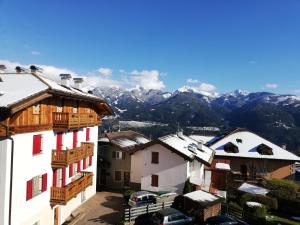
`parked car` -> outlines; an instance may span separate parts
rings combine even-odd
[[[165,193],[160,195],[156,197],[156,199],[155,203],[169,202],[173,202],[174,200],[178,195],[177,193],[173,192],[168,192],[170,193]]]
[[[187,216],[181,212],[173,208],[168,208],[159,211],[153,214],[152,219],[152,224],[155,225],[182,225],[191,224],[194,220],[194,218]]]
[[[218,215],[220,216],[216,216],[208,218],[204,223],[204,225],[249,225],[249,224],[243,221],[227,216],[223,215]]]
[[[135,207],[149,204],[153,204],[154,203],[157,196],[156,194],[148,192],[149,191],[140,191],[131,194],[128,203],[130,206]]]

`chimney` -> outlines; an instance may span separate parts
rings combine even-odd
[[[70,74],[60,74],[61,81],[61,85],[68,87],[70,86],[70,79],[72,78]]]
[[[0,67],[0,71],[2,71],[6,70],[6,66],[1,64]]]
[[[203,146],[203,142],[201,141],[200,140],[197,144],[197,148],[200,150],[202,150]]]
[[[181,130],[177,132],[177,136],[180,138],[184,139],[183,131]]]
[[[34,65],[31,65],[30,68],[31,73],[37,75],[38,72],[41,73],[43,72],[43,69],[38,67]]]
[[[15,67],[16,73],[28,72],[28,70],[22,67],[18,66]]]
[[[287,145],[286,144],[282,144],[282,149],[286,149],[285,150],[287,149]]]
[[[83,78],[73,78],[74,83],[74,87],[77,89],[81,89],[82,88]]]

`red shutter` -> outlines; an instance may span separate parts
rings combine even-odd
[[[62,186],[63,188],[66,184],[66,167],[63,167],[62,170]]]
[[[86,169],[86,163],[87,159],[85,157],[83,160],[83,169]]]
[[[77,143],[78,131],[76,130],[74,131],[73,132],[73,148],[76,148],[77,147]]]
[[[73,164],[70,164],[69,167],[69,177],[72,177],[73,175]]]
[[[89,166],[92,166],[92,156],[90,156],[89,159]]]
[[[30,200],[32,198],[32,194],[33,184],[32,180],[30,180],[28,181],[27,182],[26,197],[26,201]]]
[[[47,174],[48,173],[42,175],[42,192],[46,191],[47,189]]]
[[[90,128],[86,128],[86,141],[89,141],[90,139]]]
[[[77,172],[80,172],[81,171],[80,162],[82,161],[78,161],[77,164]]]
[[[34,135],[33,138],[33,155],[37,154],[41,152],[41,142],[42,136],[40,135]]]
[[[53,179],[52,186],[55,187],[56,187],[57,183],[57,170],[54,170],[53,173]]]
[[[57,133],[56,150],[57,149],[58,150],[62,150],[63,141],[62,137],[63,139],[63,134],[61,133]]]

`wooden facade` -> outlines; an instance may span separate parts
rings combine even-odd
[[[67,131],[72,129],[76,129],[84,127],[99,125],[101,122],[101,115],[95,105],[91,102],[79,99],[71,99],[60,97],[54,97],[49,97],[38,102],[15,113],[3,121],[0,121],[3,125],[4,124],[9,127],[10,135],[22,133],[35,132],[47,130],[62,131]],[[0,127],[0,135],[2,136],[6,135],[4,127]],[[103,116],[105,113],[105,107],[103,110]]]

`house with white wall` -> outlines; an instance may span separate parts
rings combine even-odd
[[[16,68],[17,72],[9,73],[0,73],[0,208],[0,225],[60,225],[69,217],[71,213],[85,201],[94,195],[96,191],[96,166],[98,131],[98,127],[103,116],[113,112],[107,103],[98,97],[82,91],[79,86],[81,79],[74,79],[75,85],[71,86],[71,76],[66,74],[61,75],[62,80],[60,84],[48,79],[40,73],[36,67],[32,66],[31,73],[25,72],[20,68]]]
[[[209,166],[213,160],[214,154],[214,150],[186,136],[180,132],[178,133],[165,136],[157,139],[146,144],[141,148],[133,153],[131,159],[131,186],[145,190],[156,192],[163,191],[173,191],[178,193],[182,193],[185,182],[189,179],[191,183],[199,186],[203,185],[204,165]]]

